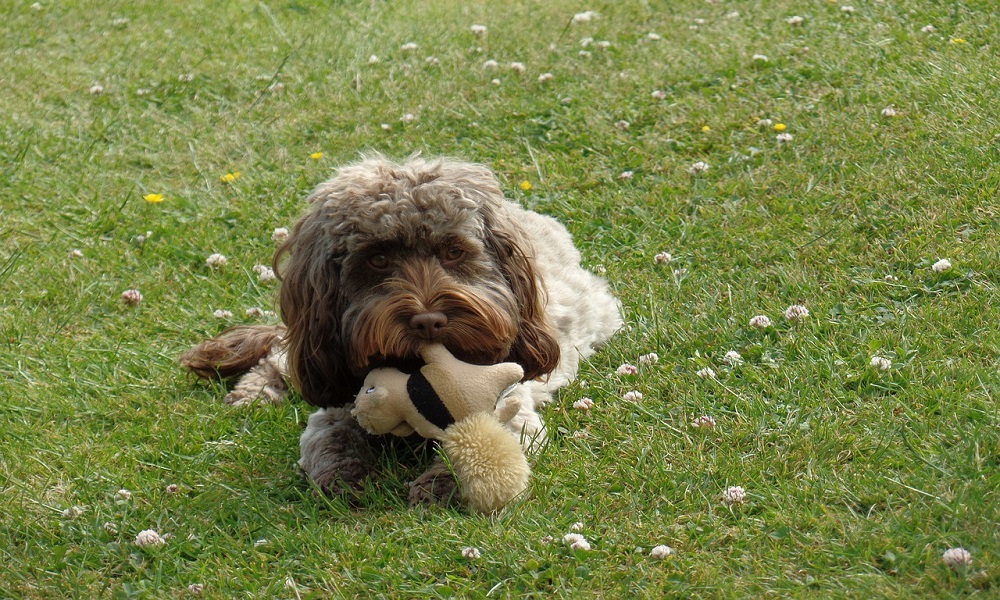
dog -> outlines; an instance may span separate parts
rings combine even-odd
[[[527,451],[544,442],[544,427],[536,409],[552,399],[552,393],[575,378],[581,360],[589,356],[622,327],[621,307],[604,280],[581,267],[581,256],[565,227],[552,218],[526,209],[505,197],[494,174],[485,166],[448,158],[426,159],[416,156],[398,163],[378,154],[340,168],[333,178],[319,185],[307,199],[311,206],[276,252],[273,266],[281,281],[279,299],[282,326],[248,326],[233,328],[196,346],[180,362],[201,377],[242,377],[226,399],[229,404],[282,400],[290,385],[315,407],[300,441],[302,470],[325,494],[359,493],[372,470],[373,442],[350,415],[350,404],[371,368],[414,363],[424,345],[439,342],[464,362],[484,365],[514,361],[524,369],[524,378],[505,399],[521,406],[508,426],[520,436]],[[410,485],[410,504],[439,502],[453,493],[454,481],[440,460]]]

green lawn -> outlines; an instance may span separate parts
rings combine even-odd
[[[994,596],[1000,587],[1000,94],[1000,13],[993,1],[860,1],[718,0],[481,3],[400,1],[143,3],[19,0],[0,7],[0,598],[187,598],[199,584],[202,597],[765,597],[882,598]],[[225,388],[192,381],[175,361],[190,345],[233,324],[273,322],[276,282],[261,281],[253,266],[271,263],[273,229],[294,224],[310,189],[364,151],[454,156],[491,165],[512,197],[567,224],[592,269],[603,271],[623,303],[627,326],[545,412],[552,441],[536,459],[530,492],[493,520],[456,509],[408,509],[405,488],[431,457],[394,449],[358,506],[315,497],[296,469],[298,438],[311,409],[296,396],[283,405],[235,409],[220,404]],[[950,547],[969,550],[972,566],[950,568],[942,558]],[[591,550],[571,550],[563,538],[578,522]],[[167,537],[163,545],[140,547],[135,536],[149,528]],[[726,504],[722,494],[735,485],[746,490],[743,503]],[[808,316],[792,321],[783,316],[790,305],[807,306]],[[142,293],[137,307],[121,301],[129,288]],[[213,252],[229,258],[220,269],[205,265]],[[658,544],[675,550],[667,559],[650,556]],[[771,327],[750,326],[756,315],[769,316]],[[594,402],[589,412],[573,408],[584,396]],[[635,375],[617,374],[625,363],[639,366]],[[715,427],[692,426],[704,414]]]

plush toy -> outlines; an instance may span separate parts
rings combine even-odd
[[[424,437],[437,440],[454,472],[463,497],[470,508],[481,513],[494,513],[527,488],[530,470],[518,439],[503,425],[516,415],[521,406],[516,402],[506,402],[498,409],[498,399],[524,376],[522,368],[513,362],[482,366],[465,363],[455,358],[443,345],[427,345],[421,352],[425,365],[417,372],[408,374],[392,368],[381,368],[370,371],[351,411],[361,426],[371,433],[405,436],[415,432]]]

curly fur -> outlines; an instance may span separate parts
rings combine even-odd
[[[330,473],[355,469],[336,466],[341,456],[354,455],[345,445],[362,444],[340,408],[354,399],[366,373],[375,366],[411,362],[430,339],[442,343],[462,361],[488,365],[504,361],[520,363],[526,373],[522,384],[507,400],[522,405],[510,427],[521,434],[525,448],[536,447],[544,438],[544,429],[535,409],[575,376],[580,361],[621,327],[620,309],[604,281],[580,267],[580,256],[565,228],[553,219],[525,209],[505,198],[493,173],[484,166],[450,159],[426,160],[414,157],[400,164],[378,155],[344,167],[309,196],[310,208],[275,255],[275,270],[282,281],[278,300],[285,328],[237,328],[186,353],[182,361],[197,374],[230,376],[246,370],[261,380],[243,387],[244,396],[278,390],[262,384],[277,364],[307,401],[323,409],[303,433],[302,466],[314,481],[353,480],[355,474],[334,476]],[[416,326],[419,320],[433,314],[433,331]]]

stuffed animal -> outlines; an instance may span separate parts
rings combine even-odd
[[[453,470],[463,497],[470,508],[481,513],[494,513],[527,488],[530,469],[518,439],[503,425],[516,415],[521,406],[516,402],[506,402],[498,409],[498,402],[509,389],[523,377],[523,368],[513,363],[482,366],[465,363],[457,359],[441,344],[426,346],[420,353],[426,364],[417,372],[408,374],[392,368],[378,368],[369,373],[351,411],[361,426],[371,433],[405,436],[415,432],[424,437],[437,440]]]

